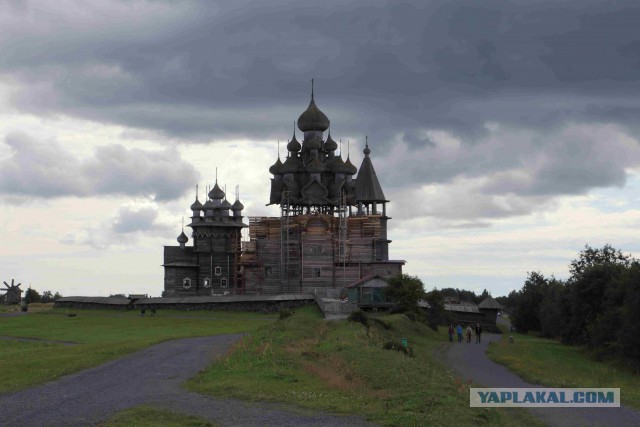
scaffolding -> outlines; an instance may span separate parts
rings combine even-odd
[[[285,293],[297,291],[300,289],[293,289],[295,283],[291,283],[293,278],[298,285],[301,285],[300,275],[302,271],[301,262],[301,245],[299,232],[297,222],[293,219],[300,213],[297,206],[291,204],[289,191],[283,191],[280,207],[281,208],[280,223],[280,266],[279,270],[280,274],[280,291]]]
[[[341,191],[341,196],[337,207],[338,215],[338,262],[342,264],[342,285],[346,285],[346,272],[347,252],[348,220],[349,208],[346,202],[346,195],[344,191]]]
[[[348,208],[346,201],[346,194],[342,192],[337,208],[338,216],[339,220],[338,233],[338,260],[343,263],[345,263],[347,258],[347,253],[346,249],[347,241],[348,210]]]

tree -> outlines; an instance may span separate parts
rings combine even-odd
[[[568,298],[569,294],[568,289],[563,281],[552,278],[548,280],[546,289],[538,310],[538,315],[540,323],[540,332],[542,336],[553,338],[561,338],[566,334],[567,326],[570,316],[570,310]]]
[[[591,348],[597,356],[613,355],[624,358],[636,371],[640,371],[640,335],[637,331],[640,320],[640,262],[607,244],[602,248],[592,248],[587,245],[577,258],[570,263],[571,276],[565,283],[552,277],[548,280],[540,273],[530,273],[521,291],[510,293],[506,302],[514,308],[514,323],[521,331],[539,330],[543,336],[560,337],[564,343],[585,345]]]
[[[636,372],[640,372],[640,334],[638,334],[638,328],[640,324],[640,264],[634,263],[626,277],[626,295],[624,303],[620,309],[621,321],[621,327],[617,337],[617,347],[621,356],[625,358]]]
[[[601,347],[612,341],[614,336],[610,331],[620,329],[620,319],[619,308],[624,300],[624,291],[625,285],[620,282],[625,272],[635,261],[631,256],[625,255],[607,244],[601,249],[593,249],[587,245],[579,255],[578,259],[571,261],[570,268],[572,275],[568,281],[569,291],[570,319],[567,332],[564,338],[565,342],[576,344],[584,344],[594,347]]]
[[[513,315],[514,326],[520,331],[526,334],[529,330],[540,331],[540,326],[539,309],[544,297],[548,283],[546,278],[540,272],[530,272],[522,288],[518,293],[518,298]]]
[[[388,281],[388,285],[384,290],[386,298],[396,304],[400,312],[413,311],[417,311],[417,304],[420,299],[425,299],[426,295],[422,281],[417,277],[404,274],[392,277]]]
[[[431,292],[426,293],[425,298],[429,305],[427,312],[427,323],[432,330],[437,330],[437,327],[442,324],[446,324],[447,317],[444,308],[444,298],[441,293],[441,292],[434,288]]]
[[[482,301],[482,297],[477,295],[472,291],[462,289],[452,288],[444,288],[440,290],[443,297],[452,297],[457,299],[461,301],[468,301],[477,304]],[[485,295],[488,296],[488,291]]]
[[[39,293],[34,289],[30,287],[26,291],[24,299],[27,304],[32,303],[37,303],[41,302],[41,297]]]
[[[44,303],[49,303],[53,301],[53,296],[52,292],[47,290],[48,291],[44,291],[41,296],[41,302]]]
[[[611,245],[607,244],[601,249],[596,249],[592,248],[588,245],[585,245],[585,249],[579,253],[579,257],[570,263],[570,272],[573,278],[577,279],[588,270],[588,269],[597,265],[604,265],[611,266],[615,265],[625,267],[629,267],[635,260],[629,255],[624,255],[621,251],[614,248]]]

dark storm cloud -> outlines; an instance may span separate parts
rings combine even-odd
[[[4,142],[10,148],[10,154],[0,162],[0,191],[3,195],[51,198],[68,196],[87,197],[105,195],[120,195],[153,197],[158,200],[177,199],[198,179],[198,174],[191,165],[183,161],[175,150],[151,151],[136,149],[127,149],[121,145],[113,144],[96,148],[93,156],[85,159],[78,158],[64,148],[54,140],[40,141],[20,133],[12,133],[6,137]]]
[[[322,3],[283,1],[257,2],[110,2],[56,3],[55,7],[36,2],[19,2],[1,11],[0,74],[10,90],[13,107],[36,114],[64,114],[153,132],[170,140],[207,141],[233,136],[276,140],[290,135],[290,124],[307,105],[310,77],[316,77],[316,101],[332,121],[332,134],[337,138],[359,138],[368,133],[376,143],[376,155],[388,162],[379,167],[393,186],[419,187],[429,183],[450,183],[460,178],[485,178],[479,191],[492,195],[513,192],[525,198],[506,209],[487,207],[481,217],[525,214],[539,197],[583,193],[595,187],[624,185],[627,168],[638,165],[637,147],[627,147],[625,161],[605,155],[606,163],[596,161],[588,153],[601,150],[608,141],[584,141],[564,132],[565,127],[583,123],[621,126],[617,136],[637,126],[640,64],[640,8],[635,1],[573,0],[561,1],[487,0],[480,2],[422,1],[335,1]],[[444,131],[460,140],[459,148],[442,148],[427,131]],[[518,130],[510,141],[498,140],[487,123],[495,123]],[[518,132],[532,132],[534,137],[521,138]],[[107,179],[103,191],[112,191]],[[401,155],[398,144],[408,147]]]
[[[564,108],[576,116],[598,104],[584,96],[616,93],[619,98],[630,98],[638,94],[640,46],[640,8],[633,2],[598,2],[581,0],[561,2],[522,2],[491,0],[468,3],[438,1],[376,2],[335,2],[327,8],[297,2],[242,3],[184,2],[86,3],[78,10],[70,5],[47,10],[36,2],[9,10],[3,21],[5,35],[0,60],[5,77],[16,82],[15,105],[30,111],[63,113],[160,131],[179,136],[274,135],[301,112],[307,99],[309,77],[317,76],[319,102],[330,110],[331,104],[351,101],[370,104],[371,113],[393,117],[386,128],[377,130],[386,136],[406,127],[442,128],[467,134],[480,130],[486,120],[506,120],[526,123],[550,122],[558,117],[557,107],[526,103],[527,96],[550,90],[548,98],[582,96]],[[491,99],[517,93],[522,101],[519,117],[505,117],[491,108]],[[486,100],[483,111],[463,111],[460,102]],[[364,133],[357,123],[343,125],[347,132]],[[275,106],[282,110],[267,114]]]

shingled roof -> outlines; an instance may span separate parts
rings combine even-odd
[[[118,305],[125,306],[131,304],[131,299],[124,297],[95,297],[73,296],[68,297],[62,297],[54,301],[57,302],[63,302],[82,303],[86,304],[90,303],[93,304],[114,305]]]
[[[369,157],[370,150],[367,144],[363,152],[365,155],[359,170],[356,181],[355,190],[356,200],[363,202],[387,202],[378,179],[374,168],[370,158]]]
[[[488,309],[494,309],[501,310],[502,306],[494,299],[490,296],[489,296],[483,300],[478,306],[479,308]]]

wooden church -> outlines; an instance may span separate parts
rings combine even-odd
[[[302,142],[298,141],[295,131],[287,146],[287,153],[284,163],[279,157],[269,170],[272,175],[269,203],[279,205],[281,213],[280,217],[248,217],[248,225],[243,222],[242,211],[244,207],[237,197],[234,203],[230,203],[216,181],[203,205],[197,198],[191,206],[191,246],[183,230],[178,239],[179,246],[166,246],[164,252],[165,279],[163,296],[311,293],[318,289],[339,289],[370,276],[389,277],[400,274],[405,261],[389,259],[389,243],[387,225],[386,199],[371,160],[368,141],[363,152],[365,156],[359,169],[352,164],[348,155],[345,161],[329,130],[330,120],[316,105],[312,88],[310,105],[297,119],[297,127],[303,133]],[[241,242],[241,229],[249,226],[249,241]]]

